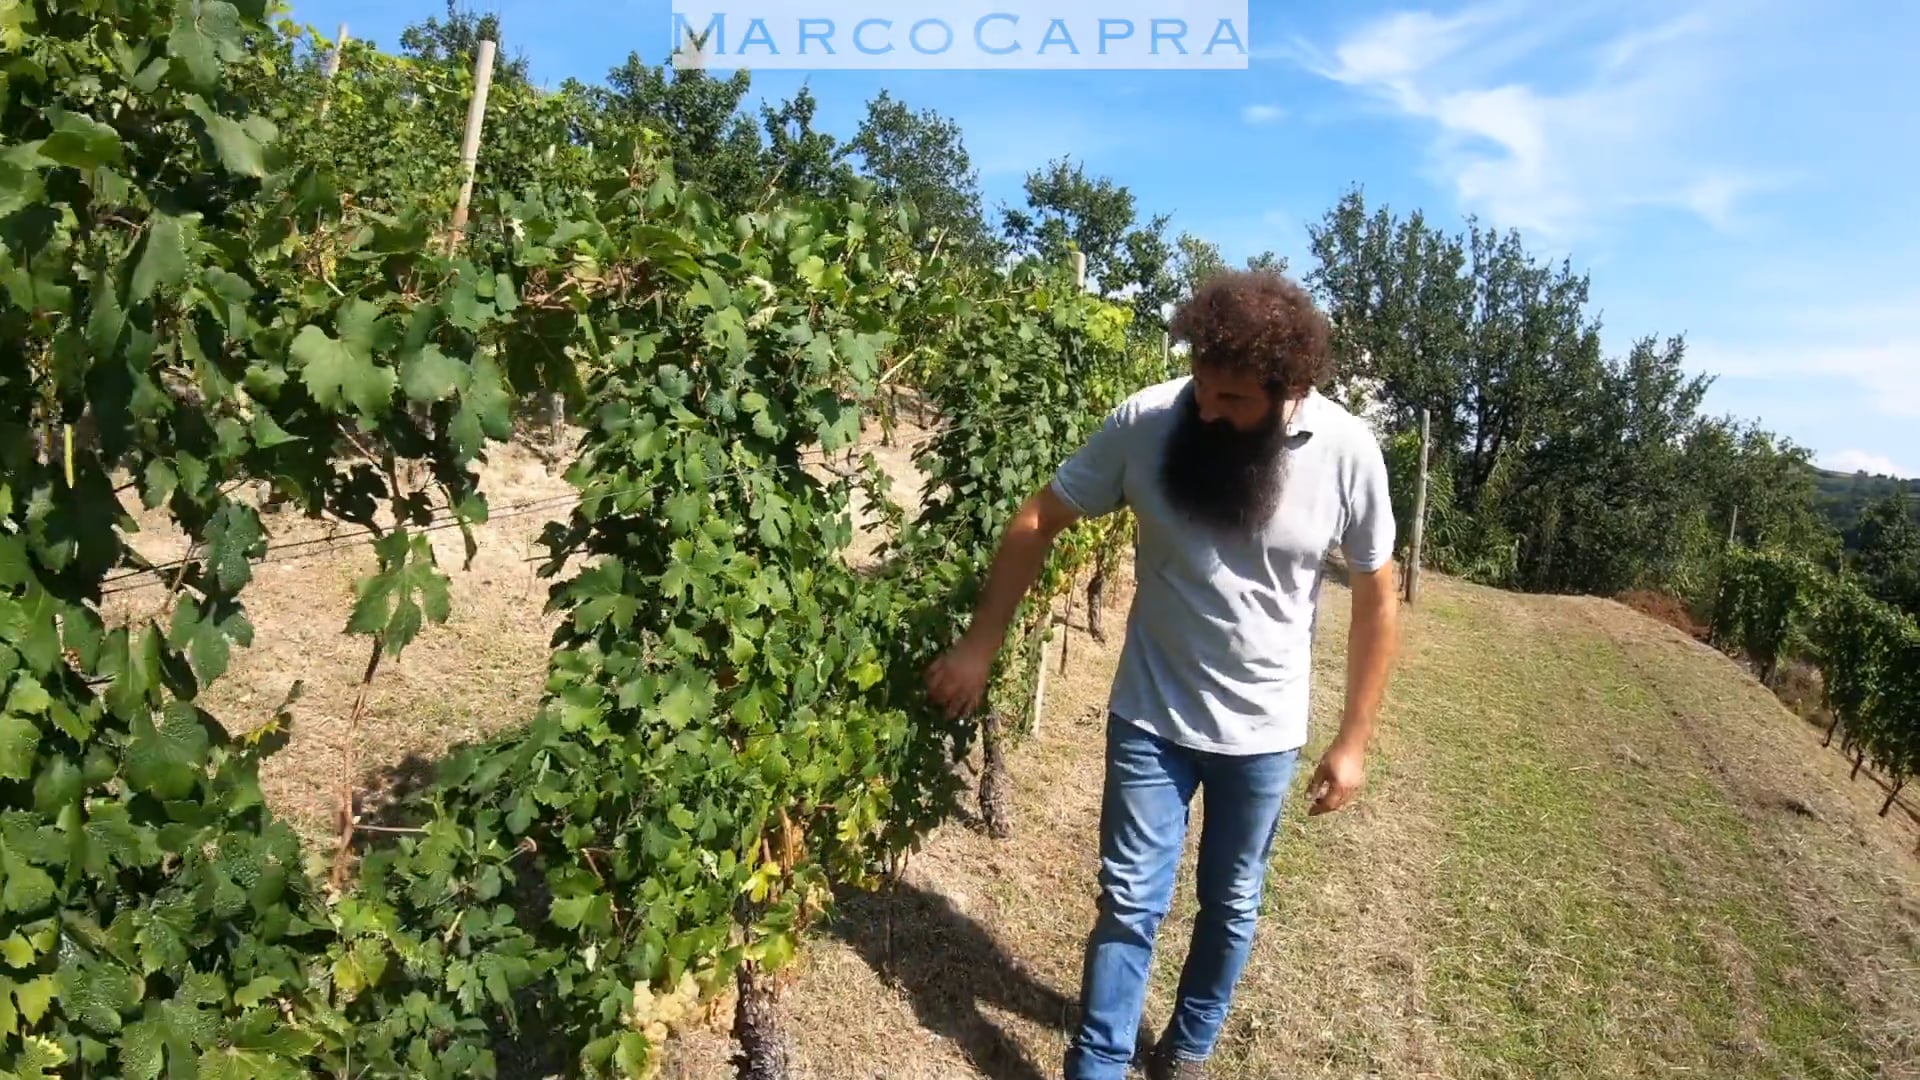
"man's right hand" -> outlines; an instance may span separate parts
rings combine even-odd
[[[949,720],[958,720],[977,711],[982,703],[998,648],[994,643],[969,633],[933,663],[926,672],[926,683],[929,697],[934,705],[944,710]]]
[[[994,559],[969,631],[926,671],[929,699],[955,721],[978,711],[983,701],[994,661],[1021,600],[1036,582],[1054,538],[1081,517],[1050,485],[1033,494],[1012,517]]]

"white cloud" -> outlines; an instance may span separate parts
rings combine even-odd
[[[1852,384],[1864,394],[1873,410],[1897,418],[1920,418],[1920,333],[1826,343],[1811,338],[1802,346],[1781,345],[1741,347],[1715,342],[1688,343],[1687,356],[1696,368],[1713,374],[1757,380],[1820,379]]]
[[[1600,66],[1603,74],[1624,70],[1643,52],[1669,42],[1709,30],[1712,24],[1702,11],[1685,13],[1679,17],[1644,31],[1629,32],[1615,39],[1603,50]]]
[[[1287,114],[1285,109],[1281,106],[1273,104],[1253,104],[1245,107],[1242,111],[1243,118],[1248,124],[1261,125],[1274,123],[1285,118]]]
[[[1819,462],[1822,467],[1836,472],[1849,473],[1863,472],[1874,476],[1888,476],[1905,479],[1920,476],[1920,473],[1899,466],[1886,456],[1855,449],[1849,449],[1822,456]]]
[[[1719,0],[1696,0],[1696,8],[1649,28],[1602,34],[1590,24],[1598,8],[1540,0],[1501,0],[1442,17],[1426,12],[1397,12],[1363,25],[1327,52],[1308,56],[1304,64],[1326,78],[1348,85],[1429,126],[1432,167],[1468,209],[1503,225],[1559,239],[1583,231],[1609,210],[1648,205],[1681,209],[1721,229],[1733,227],[1742,201],[1754,192],[1783,182],[1783,178],[1713,161],[1698,150],[1701,132],[1711,126],[1717,73],[1715,32],[1732,20],[1714,18],[1707,7]],[[1548,70],[1558,82],[1549,89],[1531,75]]]

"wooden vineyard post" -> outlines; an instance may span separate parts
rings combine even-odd
[[[1739,507],[1736,505],[1733,509],[1731,516],[1727,545],[1730,549],[1737,544],[1737,534],[1739,519]]]
[[[483,39],[479,43],[474,72],[474,89],[467,117],[461,155],[462,184],[452,219],[452,242],[457,245],[467,224],[487,99],[489,94],[497,46],[494,41]]]
[[[344,52],[349,39],[349,25],[343,22],[338,26],[334,48],[329,54],[323,64],[323,94],[318,110],[318,117],[325,119],[330,107],[331,85],[342,64]]]
[[[1423,408],[1421,415],[1421,448],[1406,585],[1406,599],[1409,606],[1417,603],[1418,582],[1422,560],[1429,472],[1431,430],[1430,423],[1430,410]]]

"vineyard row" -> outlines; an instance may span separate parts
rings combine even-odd
[[[677,177],[652,132],[567,96],[496,86],[470,220],[449,237],[450,139],[469,90],[436,69],[355,47],[336,78],[297,53],[293,28],[268,24],[264,0],[25,0],[0,11],[0,478],[0,1077],[488,1077],[509,1057],[580,1075],[651,1076],[672,1031],[735,987],[743,1075],[776,1075],[766,996],[836,892],[883,882],[963,795],[955,769],[982,734],[1023,727],[1049,599],[1126,545],[1124,523],[1085,524],[1061,542],[1006,654],[990,717],[950,720],[925,706],[922,669],[963,628],[998,529],[1126,392],[1166,375],[1161,351],[1130,339],[1128,309],[1087,295],[1067,268],[1029,263],[996,273],[951,263],[911,210],[872,197],[779,201],[733,216]],[[307,852],[262,801],[257,766],[284,742],[296,703],[249,731],[223,725],[200,701],[253,636],[244,598],[269,541],[247,485],[308,516],[365,527],[377,556],[344,629],[366,643],[365,687],[451,605],[429,533],[488,520],[476,463],[511,432],[516,398],[562,393],[585,433],[568,473],[578,505],[545,533],[557,630],[542,705],[523,727],[455,753],[401,812],[412,831],[361,831],[347,789],[334,851]],[[903,381],[917,388],[944,420],[916,456],[928,484],[923,511],[908,520],[872,459],[819,480],[803,464],[846,453]],[[191,544],[187,558],[155,568],[127,542],[135,524],[123,496],[165,513]],[[860,489],[892,533],[879,566],[856,571],[844,559]],[[151,615],[109,623],[101,601],[136,573],[165,583]]]

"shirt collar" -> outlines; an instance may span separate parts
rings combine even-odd
[[[1289,438],[1303,441],[1313,434],[1320,421],[1322,407],[1326,401],[1317,389],[1312,389],[1301,402],[1289,422],[1288,431]]]

